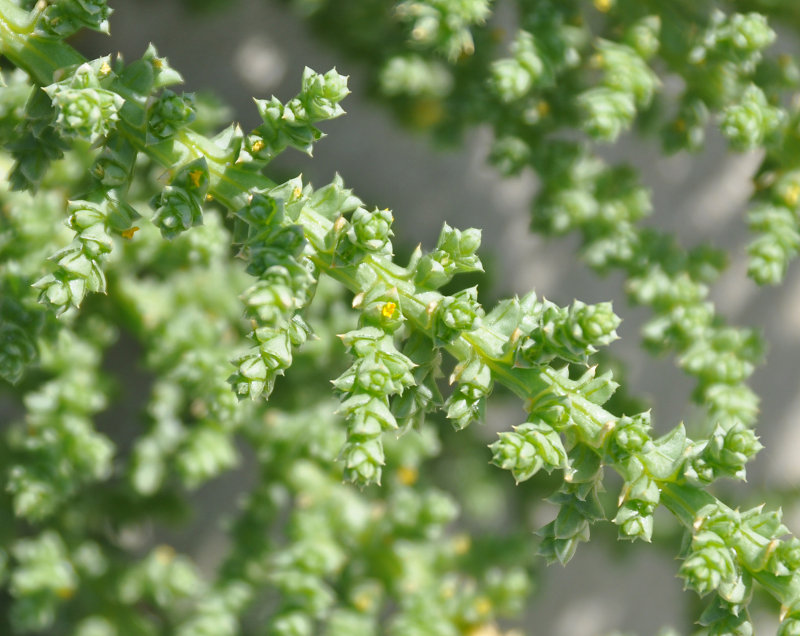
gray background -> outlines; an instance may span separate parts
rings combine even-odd
[[[638,332],[649,311],[626,306],[618,274],[600,280],[577,261],[575,237],[545,242],[528,231],[530,200],[538,185],[532,174],[504,181],[486,164],[489,130],[474,130],[459,153],[436,153],[426,141],[396,127],[385,112],[363,98],[365,82],[357,65],[320,44],[285,6],[268,0],[238,0],[227,10],[203,16],[188,12],[177,0],[114,0],[110,39],[92,36],[78,45],[94,55],[122,52],[128,61],[138,58],[149,41],[186,77],[186,90],[212,89],[231,105],[245,128],[256,125],[258,116],[250,98],[276,95],[284,101],[296,93],[304,65],[321,72],[335,66],[350,77],[351,94],[344,103],[348,115],[323,126],[329,137],[316,146],[313,160],[295,152],[280,165],[322,186],[337,172],[367,202],[394,210],[397,240],[432,246],[444,220],[457,227],[483,227],[484,249],[500,272],[494,277],[500,294],[522,294],[532,289],[563,305],[577,298],[589,303],[612,299],[624,320],[612,352],[629,363],[629,391],[652,401],[655,426],[662,432],[693,415],[688,403],[692,385],[667,358],[653,359],[640,352]],[[750,177],[760,161],[759,154],[726,155],[719,139],[712,139],[703,155],[662,158],[656,144],[621,142],[608,157],[632,160],[642,168],[642,180],[653,190],[656,213],[648,222],[674,231],[686,246],[705,238],[732,251],[732,265],[713,291],[713,301],[732,324],[762,327],[770,344],[768,364],[757,371],[751,383],[762,399],[759,433],[765,448],[748,470],[750,490],[736,497],[745,506],[761,503],[756,492],[764,487],[791,488],[800,484],[797,359],[800,346],[800,267],[794,266],[781,289],[760,289],[746,277],[745,247],[748,237],[742,214],[751,191]],[[674,556],[636,543],[615,554],[591,544],[581,546],[569,567],[548,567],[541,591],[531,604],[529,633],[539,636],[594,636],[618,628],[650,634],[681,616],[692,595],[682,592]],[[201,524],[183,536],[204,566],[211,567],[224,539],[215,524]],[[240,483],[236,478],[220,480],[204,492],[203,501],[230,501],[229,490]],[[800,509],[792,503],[785,508],[787,524],[796,532],[800,531]],[[507,409],[500,405],[488,417],[493,427],[502,427]],[[774,633],[774,617],[760,618],[756,633]],[[500,2],[497,11],[508,17],[510,7]],[[220,510],[212,507],[206,514],[218,518]]]

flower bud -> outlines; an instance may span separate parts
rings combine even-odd
[[[655,505],[638,500],[631,500],[625,502],[620,508],[613,521],[619,526],[620,537],[630,539],[642,539],[647,542],[651,541],[654,520],[653,513]]]
[[[774,42],[777,34],[769,27],[766,16],[755,12],[745,14],[735,13],[731,15],[726,26],[726,36],[737,48],[750,52],[758,51],[766,48]]]
[[[355,482],[361,485],[368,485],[372,483],[380,484],[382,469],[384,462],[383,448],[379,439],[372,439],[365,441],[348,441],[342,451],[342,457],[345,467],[344,475],[347,480]]]
[[[323,75],[317,73],[306,66],[303,73],[301,93],[299,97],[305,108],[307,114],[311,121],[321,121],[336,118],[345,112],[339,104],[350,92],[347,86],[348,77],[340,75],[335,69],[330,70]]]
[[[749,615],[747,611],[737,608],[737,604],[728,602],[722,596],[714,601],[703,613],[698,622],[704,628],[697,632],[697,636],[723,635],[728,636],[753,636],[753,626],[749,619]]]
[[[88,291],[103,291],[105,286],[105,278],[101,270],[91,263],[77,257],[81,260],[68,262],[65,259],[63,265],[77,267],[79,271],[75,271],[71,274],[66,268],[53,274],[46,275],[31,286],[40,290],[39,301],[51,306],[56,310],[56,315],[60,315],[71,306],[79,307],[87,292]]]
[[[490,445],[493,455],[492,462],[500,467],[511,471],[517,483],[527,480],[543,468],[549,473],[555,468],[566,466],[567,456],[558,433],[544,423],[538,422],[529,422],[513,428],[515,432],[502,432],[498,434],[499,440]]]
[[[660,44],[661,18],[657,15],[650,15],[635,22],[626,32],[624,38],[627,43],[634,48],[639,55],[645,60],[649,60],[658,51]]]
[[[478,327],[484,312],[482,308],[477,301],[477,286],[461,291],[452,296],[445,296],[440,302],[436,311],[436,338],[446,343],[451,342],[455,339],[464,331],[469,331]]]
[[[267,387],[268,381],[268,372],[267,367],[259,354],[251,353],[236,360],[234,363],[237,367],[237,371],[228,378],[228,382],[231,383],[236,394],[241,397],[247,396],[254,400],[262,395]]]
[[[781,542],[778,548],[778,557],[785,567],[790,572],[796,572],[800,566],[800,540],[794,537],[782,542]]]
[[[750,230],[761,234],[747,247],[750,259],[748,273],[759,284],[778,284],[783,278],[789,263],[796,255],[800,246],[800,235],[798,231],[794,208],[797,201],[796,192],[800,191],[800,184],[788,184],[784,182],[776,186],[776,197],[781,201],[777,204],[761,203],[747,211]]]
[[[648,106],[659,84],[658,78],[636,51],[625,45],[602,39],[598,45],[598,52],[599,66],[604,70],[603,84],[610,89],[632,97],[637,105],[641,107]]]
[[[147,114],[147,143],[152,144],[170,138],[181,128],[185,127],[195,119],[194,96],[190,94],[178,95],[166,88],[151,105]]]
[[[411,22],[411,39],[423,47],[434,47],[452,60],[474,53],[474,45],[469,26],[483,23],[490,14],[489,0],[466,0],[457,4],[425,2],[419,2],[412,0],[405,0],[398,4],[395,10],[398,17],[402,20]]]
[[[356,383],[359,388],[364,391],[376,395],[383,395],[395,392],[391,375],[388,369],[376,360],[371,360],[368,358],[363,358],[358,361],[358,368],[356,372]]]
[[[710,437],[704,453],[708,460],[724,471],[726,474],[744,478],[745,465],[763,448],[754,432],[750,429],[741,424],[737,424],[730,428],[727,432],[718,425]]]
[[[19,326],[10,322],[3,315],[3,319],[0,323],[0,377],[13,384],[21,379],[27,366],[35,360],[38,354],[36,344],[29,333]]]
[[[461,430],[467,426],[473,421],[483,419],[485,414],[485,399],[487,396],[487,391],[468,385],[459,385],[448,398],[445,402],[446,412],[446,416],[452,423],[456,430]]]
[[[696,455],[688,460],[683,469],[684,476],[693,484],[707,485],[714,481],[718,476],[717,470],[715,465],[709,462],[706,458],[701,455]]]
[[[779,625],[775,636],[800,636],[800,614],[790,614],[783,619]]]
[[[766,137],[774,132],[780,124],[784,114],[782,110],[772,106],[768,103],[763,91],[758,86],[751,84],[745,91],[737,104],[727,106],[724,110],[721,125],[722,132],[729,140],[733,148],[740,151],[753,149],[762,145]]]
[[[590,355],[597,351],[597,346],[604,346],[617,339],[616,328],[621,321],[613,312],[611,303],[601,303],[594,305],[588,305],[576,300],[569,309],[560,307],[546,300],[532,304],[529,313],[529,320],[533,327],[529,333],[529,337],[519,349],[520,362],[527,364],[538,364],[559,357],[566,361],[585,363]]]
[[[528,164],[531,158],[532,153],[531,148],[526,141],[516,136],[507,135],[500,137],[495,137],[492,143],[489,161],[505,176],[509,176],[517,174],[523,170]]]
[[[68,208],[70,215],[66,223],[69,228],[76,232],[79,232],[99,223],[104,223],[106,219],[106,212],[97,204],[86,201],[69,201]]]
[[[402,95],[416,97],[424,96],[431,97],[445,97],[450,91],[453,84],[453,78],[447,66],[439,61],[427,59],[419,55],[411,54],[410,55],[396,56],[391,57],[381,70],[379,80],[383,94],[390,96]]]
[[[533,586],[529,575],[523,567],[513,567],[502,570],[494,566],[487,572],[486,579],[487,592],[492,600],[493,605],[502,613],[514,614],[522,610]]]
[[[534,79],[531,74],[519,61],[512,59],[503,59],[493,62],[491,70],[491,86],[503,102],[509,103],[518,100],[527,94],[532,87]]]
[[[588,90],[578,96],[578,104],[583,116],[583,129],[594,138],[603,141],[615,141],[623,131],[629,128],[636,114],[635,102],[632,94],[605,87],[597,87]]]
[[[582,341],[598,346],[607,345],[617,339],[616,329],[621,320],[613,311],[611,302],[605,302],[592,305],[588,305],[576,300],[570,308],[570,315],[572,326],[572,337],[577,341]]]
[[[434,289],[439,287],[452,279],[455,274],[477,271],[483,271],[482,265],[476,253],[480,245],[481,237],[481,231],[473,228],[462,231],[451,227],[445,223],[439,237],[436,249],[432,252],[422,257],[416,267],[415,280],[419,285]]]
[[[24,631],[40,631],[47,628],[58,605],[71,596],[78,587],[79,581],[65,544],[58,533],[52,530],[47,530],[34,537],[19,540],[14,543],[12,551],[16,564],[8,582],[10,594],[18,601],[11,612],[16,615],[15,624]],[[19,605],[26,600],[35,602],[37,612],[23,612]]]
[[[273,325],[285,317],[296,306],[288,270],[275,266],[269,269],[269,277],[265,280],[261,280],[246,290],[242,296],[244,302],[246,315],[255,318],[262,324]]]
[[[70,77],[42,88],[50,98],[57,113],[56,125],[64,136],[83,139],[93,143],[99,138],[108,135],[114,128],[118,119],[118,113],[125,100],[115,92],[101,88],[97,72],[93,66],[104,60],[100,59],[94,62],[84,64],[77,68]]]
[[[405,321],[401,306],[401,299],[396,288],[389,289],[382,283],[376,285],[364,294],[363,299],[359,306],[361,310],[361,323],[368,325],[375,325],[384,332],[388,334],[394,333]]]
[[[172,239],[192,227],[202,224],[202,207],[197,198],[181,187],[166,186],[163,191],[151,200],[151,206],[156,210],[151,222],[161,230],[163,238]]]
[[[686,586],[694,589],[701,596],[719,588],[722,583],[735,579],[737,571],[736,559],[731,550],[720,536],[710,531],[701,531],[693,537],[691,552],[681,565],[679,573],[685,580]]]
[[[82,28],[87,28],[108,34],[108,18],[113,11],[107,6],[106,0],[57,0],[46,7],[37,25],[37,30],[41,31],[48,35],[66,38]]]
[[[634,454],[641,450],[651,437],[650,411],[647,411],[630,417],[624,416],[618,419],[613,434],[613,442],[620,449],[626,453]]]
[[[351,217],[347,235],[353,245],[370,252],[391,252],[391,244],[389,240],[393,235],[391,227],[393,221],[392,212],[386,209],[369,212],[363,208],[357,208]]]
[[[172,239],[192,227],[202,225],[203,221],[202,210],[202,203],[209,186],[209,174],[205,156],[180,168],[170,184],[151,199],[150,205],[155,211],[152,221],[161,230],[163,238]]]
[[[270,636],[311,636],[314,632],[314,623],[311,617],[299,611],[293,611],[278,616],[273,620],[268,632]]]

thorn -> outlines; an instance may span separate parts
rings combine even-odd
[[[765,560],[768,559],[777,548],[781,542],[777,539],[773,539],[768,545],[765,551]]]

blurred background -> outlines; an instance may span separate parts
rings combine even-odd
[[[627,391],[651,404],[657,432],[693,418],[689,397],[692,384],[668,358],[652,359],[639,348],[639,330],[650,311],[626,305],[620,274],[599,279],[576,259],[577,237],[546,241],[529,231],[530,202],[538,184],[532,173],[504,180],[487,164],[489,130],[471,130],[459,150],[437,150],[424,138],[398,126],[386,111],[366,98],[366,81],[359,64],[319,42],[286,3],[269,0],[232,0],[224,6],[202,11],[181,0],[114,0],[110,37],[85,33],[75,43],[88,57],[120,52],[129,60],[140,57],[149,41],[185,76],[185,91],[212,91],[231,107],[231,116],[247,129],[259,123],[252,97],[288,99],[298,91],[304,65],[321,72],[333,67],[350,76],[351,95],[343,103],[349,114],[323,126],[328,137],[315,147],[315,157],[286,152],[271,169],[273,175],[289,177],[299,173],[319,187],[329,181],[337,171],[366,203],[394,210],[396,245],[433,247],[444,220],[454,226],[483,228],[483,257],[493,298],[534,290],[559,304],[612,300],[623,322],[610,353],[627,363]],[[731,324],[760,327],[770,345],[766,364],[755,373],[751,384],[763,401],[758,433],[765,448],[748,470],[748,486],[736,485],[735,499],[744,507],[762,503],[760,492],[769,488],[782,497],[787,526],[800,533],[800,509],[793,495],[800,484],[800,396],[797,373],[800,350],[800,268],[795,264],[781,288],[759,288],[746,277],[745,247],[749,239],[742,213],[752,190],[750,178],[761,160],[758,154],[727,155],[722,141],[712,137],[702,155],[662,157],[656,142],[625,139],[610,150],[607,159],[633,161],[654,196],[655,214],[645,222],[673,231],[685,246],[706,240],[729,251],[732,264],[712,293],[713,302]],[[673,552],[636,543],[609,550],[613,542],[593,542],[581,546],[569,566],[545,568],[529,609],[527,633],[540,636],[593,636],[619,630],[653,635],[664,625],[682,626],[695,595],[682,591]],[[168,539],[209,569],[225,542],[221,524],[242,482],[236,473],[205,486],[195,498],[199,510],[189,529],[164,530]],[[521,421],[517,400],[508,406],[495,402],[487,417],[487,435]],[[773,617],[756,618],[756,633],[774,633]],[[499,1],[495,9],[499,23],[514,21],[509,7]]]

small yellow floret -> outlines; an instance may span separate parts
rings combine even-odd
[[[540,116],[543,117],[547,116],[550,112],[550,106],[548,102],[542,99],[537,106],[537,110]]]
[[[410,118],[413,126],[419,129],[427,129],[434,126],[443,120],[446,114],[444,106],[441,100],[436,98],[419,98],[414,101],[410,108]]]
[[[74,596],[75,590],[73,587],[64,586],[57,589],[55,594],[61,599],[66,600],[71,598]]]
[[[136,231],[140,229],[138,226],[133,226],[121,232],[122,237],[129,240],[132,239]]]
[[[365,594],[358,594],[353,600],[353,604],[355,608],[361,612],[365,612],[369,611],[372,607],[373,603],[369,595]]]
[[[784,196],[784,199],[787,205],[794,206],[797,204],[800,199],[800,185],[794,184],[788,188]]]
[[[484,616],[490,613],[492,609],[492,603],[488,598],[484,596],[476,597],[474,604],[474,608],[479,615]]]
[[[410,486],[417,482],[418,476],[418,472],[416,468],[408,466],[403,466],[398,469],[397,473],[398,479],[404,486]]]
[[[456,585],[451,581],[449,581],[442,586],[441,594],[444,599],[450,599],[454,597],[456,593]]]
[[[484,624],[481,624],[474,627],[468,632],[468,636],[503,636],[496,625],[492,623],[488,623]]]
[[[396,303],[389,301],[384,304],[380,314],[387,319],[391,318],[394,314],[396,309]]]
[[[194,187],[200,187],[201,181],[204,173],[200,170],[194,170],[189,172],[189,177]]]
[[[175,557],[175,549],[168,545],[163,544],[155,548],[154,555],[157,562],[162,565],[166,565],[170,563]]]
[[[461,534],[455,537],[454,536],[453,546],[454,552],[458,555],[464,555],[470,550],[471,546],[471,540],[469,535],[465,534]]]
[[[99,74],[102,76],[108,75],[112,70],[108,62],[103,62],[99,70]]]
[[[257,153],[264,149],[265,145],[265,144],[261,139],[257,139],[252,145],[252,150]]]
[[[465,42],[461,49],[458,60],[462,60],[473,55],[475,50],[474,44],[471,40],[466,42]]]
[[[612,0],[594,0],[594,5],[597,10],[604,13],[608,12],[612,6]]]

